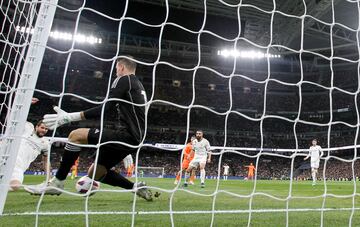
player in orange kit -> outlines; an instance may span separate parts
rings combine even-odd
[[[182,166],[181,170],[177,173],[175,182],[174,183],[174,184],[178,184],[179,181],[183,171],[184,171],[189,167],[189,163],[190,163],[194,156],[192,150],[192,142],[195,138],[196,137],[192,136],[183,151],[183,157]],[[192,171],[190,179],[190,184],[194,184],[195,175],[195,171]],[[192,152],[192,156],[191,154]]]
[[[249,179],[253,180],[254,176],[254,172],[256,169],[254,165],[252,164],[254,163],[250,163],[250,165],[244,167],[248,168],[248,179]]]
[[[71,168],[72,172],[71,173],[71,179],[73,179],[77,177],[78,173],[79,158],[77,158],[74,164]]]

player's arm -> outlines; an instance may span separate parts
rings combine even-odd
[[[304,159],[305,160],[307,160],[310,156],[310,150],[308,154]]]
[[[100,119],[103,107],[105,108],[104,112],[110,112],[114,109],[117,102],[113,101],[109,101],[96,107],[84,111],[78,112],[68,113],[58,107],[54,107],[55,114],[48,114],[44,115],[43,121],[47,127],[51,130],[64,124],[71,123],[69,122],[79,121],[87,119]],[[115,87],[112,88],[109,95],[109,99],[114,98],[122,98],[129,89],[129,80],[130,80],[128,76],[124,76],[118,80],[118,82]]]
[[[190,153],[189,154],[186,158],[190,161],[190,157],[193,157],[195,152],[194,149],[191,149]],[[185,153],[185,155],[186,155],[186,154]]]
[[[101,117],[101,113],[104,105],[105,105],[104,113],[113,111],[115,109],[115,105],[119,102],[117,101],[108,101],[108,102],[96,107],[92,108],[89,109],[82,112],[83,114],[84,119],[98,119]],[[120,99],[123,98],[130,88],[129,86],[130,82],[130,77],[128,76],[122,76],[118,81],[115,87],[114,87],[110,90],[109,99],[114,98]]]
[[[319,160],[324,154],[324,153],[321,147],[319,145],[319,149],[320,153]]]
[[[42,153],[42,157],[43,169],[46,173],[50,173],[51,167],[51,166],[50,162],[48,166],[48,153],[47,151],[43,151]]]
[[[210,145],[208,142],[206,146],[206,150],[208,153],[208,157],[207,162],[210,163],[211,161],[211,159],[212,153],[210,149]]]

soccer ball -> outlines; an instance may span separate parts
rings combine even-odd
[[[98,190],[100,187],[100,182],[94,180],[94,182],[90,177],[86,176],[83,176],[77,181],[75,187],[77,192],[83,194],[87,193],[90,189],[92,181],[93,181],[93,184],[91,190]]]

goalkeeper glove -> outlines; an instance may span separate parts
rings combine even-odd
[[[60,126],[74,121],[78,121],[82,120],[81,117],[81,112],[68,113],[56,106],[55,105],[54,110],[57,113],[55,114],[48,114],[44,115],[43,119],[43,123],[51,130],[55,129],[55,128]]]

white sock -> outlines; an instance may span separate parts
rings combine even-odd
[[[200,170],[200,175],[201,183],[204,183],[205,181],[205,169],[201,169],[203,170]]]
[[[312,176],[313,182],[316,182],[316,172],[314,171],[312,171]]]
[[[189,177],[189,173],[187,172],[185,172],[185,175],[184,178],[186,184]]]

